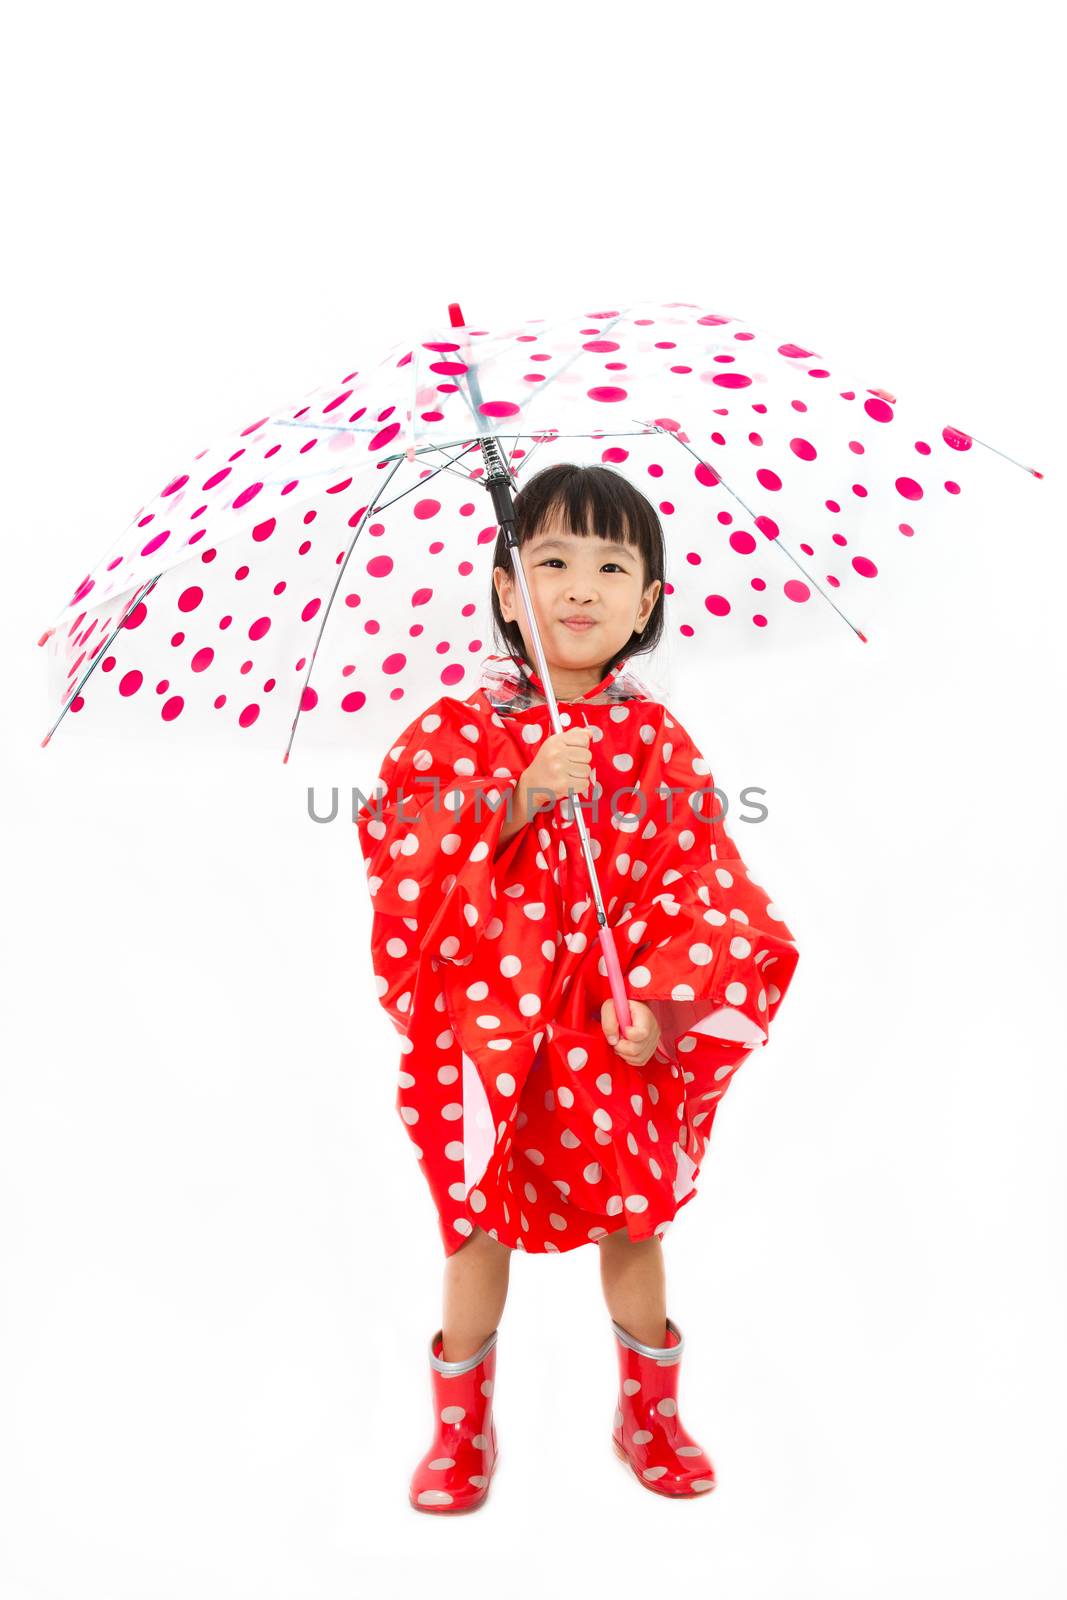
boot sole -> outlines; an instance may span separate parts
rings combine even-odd
[[[677,1499],[682,1498],[701,1499],[713,1492],[718,1483],[713,1485],[711,1489],[695,1491],[673,1491],[661,1488],[653,1481],[644,1479],[629,1457],[612,1434],[611,1439],[613,1450],[643,1488],[667,1498]]]

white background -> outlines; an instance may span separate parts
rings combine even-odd
[[[515,7],[222,5],[22,7],[6,29],[3,73],[5,445],[4,1037],[0,1148],[0,1600],[230,1600],[408,1594],[680,1593],[691,1583],[728,1600],[1064,1592],[1065,1346],[1062,746],[1064,260],[1059,243],[1063,92],[1048,6]],[[394,1105],[398,1041],[374,994],[363,861],[350,823],[311,823],[306,792],[372,782],[381,752],[266,760],[40,740],[48,724],[39,638],[80,578],[178,463],[251,415],[288,403],[461,303],[472,325],[648,297],[699,301],[776,329],[1048,474],[1043,484],[1009,463],[929,568],[903,626],[797,663],[722,672],[680,692],[677,707],[727,793],[764,786],[770,819],[735,836],[798,938],[803,959],[768,1048],[745,1064],[717,1121],[697,1196],[667,1237],[668,1309],[686,1335],[681,1414],[717,1464],[717,1493],[681,1504],[645,1492],[610,1452],[616,1357],[593,1249],[516,1258],[497,1351],[500,1466],[485,1510],[464,1519],[419,1516],[407,1507],[407,1475],[430,1439],[428,1340],[440,1321],[441,1250],[429,1197]]]

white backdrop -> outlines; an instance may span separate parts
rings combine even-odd
[[[330,1600],[353,1593],[469,1595],[477,1577],[519,1596],[700,1584],[727,1600],[1063,1593],[1065,1340],[1062,743],[1064,261],[1057,232],[1063,99],[1047,7],[769,5],[677,13],[602,4],[472,11],[188,3],[179,9],[60,2],[10,22],[1,109],[5,155],[4,419],[9,628],[4,637],[4,1062],[0,1092],[0,1600]],[[406,1504],[407,1475],[430,1439],[427,1343],[440,1321],[441,1250],[429,1196],[394,1106],[398,1040],[374,996],[364,871],[345,796],[374,782],[381,750],[273,758],[41,739],[47,726],[39,637],[81,577],[173,467],[245,418],[290,400],[460,302],[471,324],[653,295],[712,304],[783,332],[1047,473],[1043,484],[1008,465],[953,547],[934,545],[905,623],[791,664],[770,660],[679,687],[676,706],[736,809],[746,785],[765,789],[768,821],[732,831],[801,944],[801,965],[768,1047],[743,1067],[717,1120],[699,1188],[665,1241],[669,1311],[687,1336],[681,1412],[720,1472],[717,1493],[683,1505],[643,1492],[610,1452],[615,1352],[593,1249],[516,1258],[498,1348],[499,1469],[485,1510],[461,1519],[419,1517]],[[339,820],[312,822],[307,792],[326,810],[338,785]]]

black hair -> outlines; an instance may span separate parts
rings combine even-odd
[[[643,563],[645,589],[658,578],[661,588],[642,633],[635,631],[604,667],[606,674],[628,657],[653,651],[662,636],[664,621],[664,545],[662,527],[656,509],[624,475],[598,465],[581,466],[570,462],[549,466],[534,475],[514,497],[515,527],[520,548],[529,542],[550,519],[553,511],[559,510],[570,531],[582,537],[599,537],[624,546],[628,541],[637,547]],[[504,619],[494,582],[491,595],[493,629],[498,645],[531,665],[518,622]],[[503,532],[498,532],[492,566],[503,568],[513,580],[513,566]]]

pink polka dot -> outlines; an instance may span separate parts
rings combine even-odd
[[[901,477],[896,480],[895,486],[899,494],[907,500],[918,500],[923,498],[923,491],[920,485],[914,480],[908,477]]]
[[[241,712],[238,719],[239,724],[242,728],[251,726],[258,718],[260,709],[257,704],[251,703],[245,707]]]
[[[184,590],[178,599],[178,609],[183,612],[189,612],[197,608],[201,603],[204,597],[203,589],[194,585]]]
[[[459,664],[453,664],[444,668],[440,676],[440,682],[449,688],[463,679],[465,675],[465,669]]]
[[[816,459],[817,455],[815,447],[808,441],[800,437],[790,439],[790,448],[799,459],[810,461]]]
[[[942,437],[945,443],[950,447],[959,451],[965,451],[971,449],[973,442],[972,437],[958,429],[947,427],[942,430]]]
[[[756,542],[752,535],[742,530],[736,530],[730,535],[729,544],[738,553],[746,555],[750,554],[756,549]]]
[[[314,709],[318,702],[319,697],[316,689],[309,684],[303,688],[301,697],[300,710],[301,712]]]
[[[189,480],[187,474],[173,479],[161,492],[161,498],[165,498],[175,493],[187,484]]]
[[[254,641],[264,637],[271,627],[271,620],[267,617],[261,617],[252,623],[248,631],[248,635],[249,639]]]
[[[762,487],[770,491],[779,491],[782,487],[782,481],[778,475],[770,469],[762,468],[756,472],[757,480]]]
[[[143,680],[143,673],[137,669],[133,669],[124,674],[118,685],[120,695],[128,697],[136,693],[141,687]]]
[[[876,576],[878,570],[874,563],[868,558],[861,556],[852,557],[852,565],[855,571],[860,575],[866,577],[872,577]]]
[[[327,415],[348,400],[353,392],[352,389],[348,389],[337,396],[323,407],[323,414]]]
[[[503,400],[492,400],[483,403],[478,409],[482,415],[492,418],[509,418],[519,414],[520,408],[517,404]]]
[[[722,616],[728,615],[731,609],[730,603],[724,596],[717,594],[705,596],[704,604],[707,610],[713,615]]]
[[[402,653],[394,653],[385,658],[382,664],[382,671],[387,674],[391,675],[403,670],[407,663],[407,657]]]
[[[371,440],[368,446],[368,451],[373,451],[383,448],[393,440],[400,431],[400,423],[392,423],[377,433]]]
[[[413,514],[416,519],[425,520],[432,518],[440,512],[441,508],[440,502],[430,497],[417,502],[413,509]]]
[[[712,378],[712,382],[716,385],[724,388],[737,389],[750,386],[752,381],[749,376],[736,372],[715,373]]]
[[[153,553],[158,549],[166,542],[170,535],[170,530],[164,530],[156,535],[144,546],[140,552],[142,556],[147,556]]]
[[[191,671],[198,672],[206,670],[212,663],[214,656],[213,647],[207,646],[197,651],[193,656],[190,663]]]
[[[790,579],[783,586],[783,594],[793,602],[800,603],[806,602],[811,597],[811,591],[808,585],[797,579]]]
[[[252,537],[254,541],[261,542],[270,537],[274,530],[276,525],[276,519],[270,518],[255,526],[252,531]]]
[[[893,420],[894,413],[891,407],[883,400],[871,397],[864,402],[864,410],[871,419],[877,422],[886,423]]]
[[[369,576],[378,578],[385,577],[392,572],[394,564],[392,559],[385,555],[372,557],[367,563],[366,570]]]
[[[694,475],[697,481],[704,486],[712,487],[720,482],[719,477],[710,466],[701,461],[694,470]]]
[[[352,713],[357,711],[364,705],[366,698],[365,694],[359,691],[354,691],[342,697],[341,708],[345,713]]]
[[[755,522],[758,529],[769,539],[775,539],[779,537],[780,533],[779,525],[769,517],[761,515],[756,517]]]
[[[247,486],[233,501],[233,510],[241,509],[257,496],[264,486],[260,481]]]
[[[180,696],[174,696],[166,701],[161,709],[161,720],[170,721],[176,719],[184,708],[184,699]]]
[[[595,386],[587,391],[587,397],[595,402],[606,403],[616,403],[628,399],[628,393],[625,389],[615,386],[605,385],[603,386]]]

